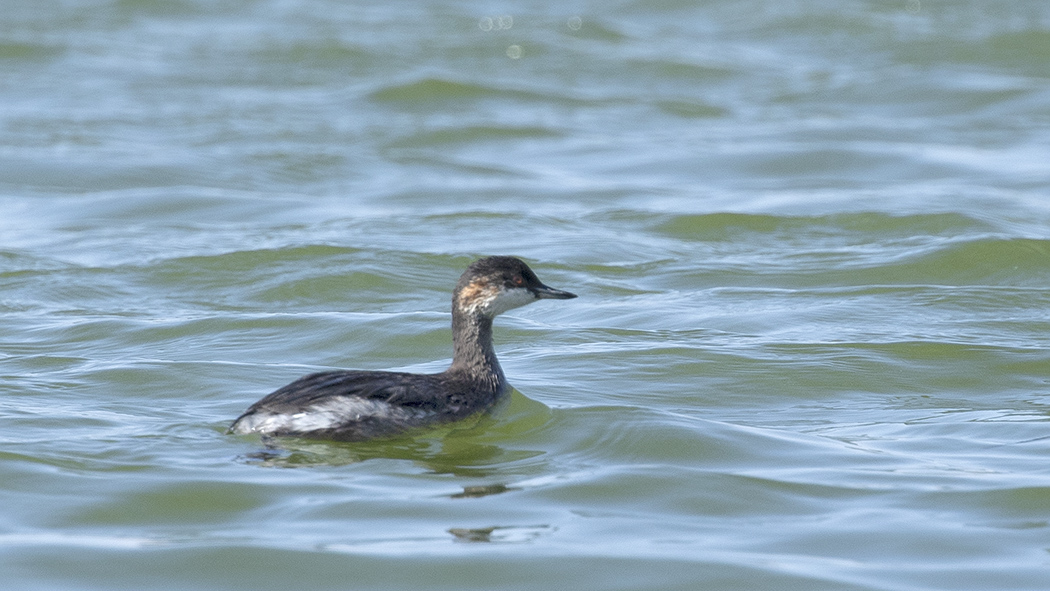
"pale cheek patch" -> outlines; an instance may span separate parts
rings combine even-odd
[[[524,288],[512,288],[497,294],[494,298],[487,303],[486,314],[492,317],[512,309],[520,307],[533,302],[537,299],[533,293]]]
[[[460,310],[468,314],[480,313],[490,318],[507,311],[536,301],[536,296],[526,288],[509,288],[501,290],[497,287],[482,281],[475,281],[464,287],[459,293],[457,305]]]

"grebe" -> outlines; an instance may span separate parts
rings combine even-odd
[[[273,392],[249,407],[229,428],[230,433],[301,437],[347,441],[356,441],[393,436],[412,429],[456,421],[491,409],[510,390],[492,345],[492,322],[496,315],[541,299],[573,299],[575,294],[545,286],[522,260],[508,256],[494,256],[476,260],[466,269],[454,289],[452,303],[453,361],[447,370],[436,375],[378,371],[326,371],[305,376]]]

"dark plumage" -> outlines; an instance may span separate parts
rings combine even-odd
[[[498,256],[475,260],[462,275],[453,292],[452,319],[454,352],[452,365],[445,371],[434,375],[376,371],[331,371],[307,375],[268,395],[254,404],[231,425],[230,432],[242,434],[257,433],[267,436],[292,436],[355,441],[395,435],[411,429],[450,422],[490,410],[509,389],[492,345],[492,320],[498,314],[540,299],[572,299],[576,295],[545,286],[524,262],[514,257]]]

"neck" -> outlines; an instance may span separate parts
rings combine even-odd
[[[454,308],[452,325],[454,350],[453,361],[449,371],[465,372],[472,376],[483,377],[497,375],[499,382],[503,383],[504,377],[496,357],[492,342],[492,319],[480,314],[466,314]]]

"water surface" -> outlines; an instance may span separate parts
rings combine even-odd
[[[0,478],[0,584],[6,589],[673,589],[1042,590],[1050,586],[1050,338],[1050,9],[1042,2],[570,2],[540,7],[533,3],[280,1],[43,0],[0,10]],[[582,297],[517,309],[496,321],[497,350],[516,393],[497,415],[408,439],[355,445],[293,441],[274,448],[223,431],[252,401],[304,373],[333,367],[440,372],[450,359],[450,290],[469,261],[486,254],[522,255],[545,282]]]

